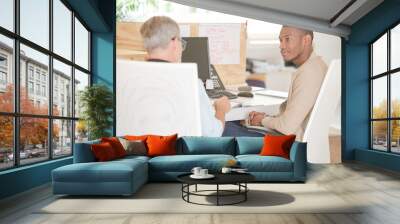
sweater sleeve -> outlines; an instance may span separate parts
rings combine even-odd
[[[308,69],[307,73],[301,74],[299,73],[297,77],[292,84],[292,91],[291,98],[286,101],[286,105],[280,109],[284,109],[279,115],[275,117],[271,117],[267,116],[262,121],[262,126],[273,129],[285,134],[294,134],[301,125],[311,111],[313,107],[318,96],[319,92],[325,73],[324,69],[315,68],[313,69]]]

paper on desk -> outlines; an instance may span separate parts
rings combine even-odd
[[[265,89],[263,90],[261,90],[255,91],[255,94],[269,96],[274,97],[287,98],[288,96],[288,92],[280,91]]]
[[[238,102],[230,101],[231,108],[235,108],[243,106],[242,105],[242,103]]]

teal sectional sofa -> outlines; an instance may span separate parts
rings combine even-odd
[[[263,145],[263,137],[239,137],[235,138],[229,137],[180,137],[176,143],[177,155],[151,157],[141,156],[129,156],[121,159],[105,162],[96,162],[89,145],[100,142],[96,141],[75,144],[74,163],[52,170],[52,185],[54,194],[81,195],[132,195],[142,186],[148,182],[176,181],[176,177],[181,174],[190,172],[193,167],[199,166],[208,169],[212,172],[219,172],[228,160],[235,159],[242,168],[247,168],[249,172],[255,176],[257,182],[304,182],[306,178],[307,161],[306,156],[306,143],[296,142],[291,146],[290,159],[272,156],[262,156],[258,155]]]

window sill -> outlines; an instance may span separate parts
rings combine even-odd
[[[39,167],[44,165],[48,165],[54,163],[60,162],[71,159],[74,157],[72,156],[67,156],[69,157],[65,157],[57,159],[56,159],[40,162],[34,164],[26,165],[20,167],[12,168],[6,170],[0,171],[0,176],[3,175],[30,169],[32,168]]]
[[[400,172],[400,166],[397,164],[400,164],[400,154],[390,153],[382,151],[366,149],[355,149],[355,160],[358,161],[362,162],[375,166],[398,172]]]

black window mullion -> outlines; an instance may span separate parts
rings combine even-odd
[[[370,121],[369,123],[370,127],[369,129],[370,133],[369,138],[370,145],[370,149],[373,149],[373,140],[374,142],[373,133],[373,120],[372,122],[373,116],[373,81],[372,77],[373,67],[373,56],[372,58],[373,52],[373,50],[372,43],[369,48],[370,52],[369,59],[370,64],[369,69],[369,75],[370,73],[369,80],[370,89],[369,94],[369,107]]]
[[[89,70],[82,67],[76,64],[74,64],[74,67],[82,72],[87,73],[87,74],[91,72]]]
[[[49,118],[58,119],[76,120],[78,120],[78,118],[67,117],[63,116],[51,116],[47,115],[31,114],[26,114],[14,113],[4,112],[0,112],[0,115],[5,116],[25,117],[38,118],[51,119]]]
[[[49,95],[48,93],[49,101],[48,99],[49,104],[49,108],[48,112],[50,116],[48,122],[48,147],[49,159],[53,159],[53,121],[52,117],[53,113],[53,59],[52,55],[49,55],[49,62],[48,81],[49,85],[48,87]],[[49,48],[50,52],[53,52],[53,0],[49,0]]]
[[[387,102],[388,118],[392,118],[391,107],[391,75],[390,72],[387,76],[387,100],[388,98]],[[387,71],[391,72],[390,71],[390,30],[388,30],[387,35]],[[391,152],[391,147],[392,143],[391,136],[391,129],[392,129],[391,125],[391,121],[388,121],[387,124],[387,133],[388,137],[387,138],[389,142],[388,145],[388,152]]]
[[[19,113],[20,111],[19,103],[20,99],[20,78],[19,80],[20,74],[20,46],[19,39],[15,37],[14,42],[14,69],[13,67],[14,75],[14,113]],[[13,121],[14,119],[14,132],[13,136],[14,142],[14,166],[19,166],[20,162],[20,156],[19,152],[20,146],[20,119],[14,116]],[[14,2],[14,30],[18,36],[20,31],[19,27],[20,23],[19,17],[20,1],[16,0]]]
[[[71,117],[75,118],[76,117],[75,114],[75,67],[76,66],[71,67],[72,71],[71,76],[71,89],[72,93],[71,96],[72,100],[71,111]],[[71,31],[72,39],[71,37],[72,45],[71,43],[72,48],[71,49],[72,62],[75,66],[75,22],[74,17],[75,19],[75,13],[76,12],[72,11],[71,21],[72,25],[72,33]],[[72,155],[74,154],[74,150],[75,150],[74,146],[75,142],[75,131],[76,121],[72,121],[71,144]]]
[[[90,32],[88,32],[88,70],[91,72],[93,70],[91,66],[92,66],[91,57],[91,42],[92,42],[91,40],[92,36]]]
[[[371,119],[371,121],[380,121],[395,120],[399,120],[399,118],[373,118],[375,119]]]

